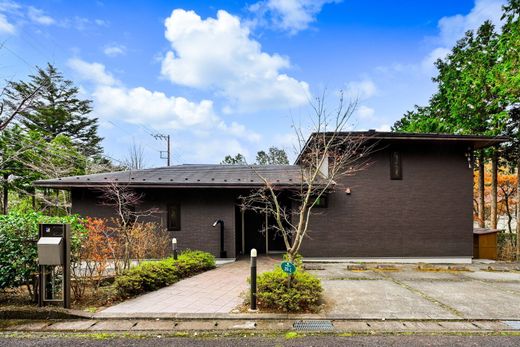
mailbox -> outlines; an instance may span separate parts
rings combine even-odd
[[[39,267],[39,288],[38,299],[40,307],[48,304],[62,302],[65,308],[70,308],[70,226],[67,224],[39,224],[39,238],[37,243],[37,247]]]
[[[41,237],[37,243],[38,259],[40,265],[62,265],[64,262],[64,256],[63,252],[64,240],[62,237]]]

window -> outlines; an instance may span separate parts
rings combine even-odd
[[[326,196],[323,195],[317,198],[316,198],[314,207],[319,208],[327,208],[328,206],[328,200]]]
[[[398,151],[392,151],[390,157],[390,178],[393,180],[402,180],[402,166],[401,153]]]
[[[172,204],[168,205],[167,210],[167,227],[169,231],[177,231],[181,230],[180,208],[180,204],[176,203],[178,204]]]

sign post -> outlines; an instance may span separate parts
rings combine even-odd
[[[286,261],[285,261],[281,263],[281,269],[286,273],[289,275],[293,275],[296,271],[296,267],[293,263]]]
[[[292,262],[284,261],[280,264],[282,271],[283,271],[288,274],[288,279],[287,288],[290,289],[293,276],[293,275],[296,271],[296,267]]]

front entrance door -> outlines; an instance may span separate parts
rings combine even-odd
[[[266,218],[266,214],[257,212],[250,210],[241,211],[240,207],[237,205],[235,210],[236,240],[237,254],[243,254],[248,255],[251,249],[255,248],[259,254],[266,254],[276,252],[281,252],[285,251],[285,246],[282,235],[278,232],[271,228],[266,228],[266,226],[273,225],[274,221],[273,218]]]

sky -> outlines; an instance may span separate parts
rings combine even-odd
[[[388,131],[394,122],[415,105],[425,105],[436,88],[431,79],[435,74],[434,61],[445,56],[456,40],[488,19],[500,26],[502,0],[362,0],[140,1],[83,1],[45,0],[22,1],[0,0],[0,80],[22,80],[36,71],[36,67],[52,63],[80,88],[82,97],[93,101],[92,117],[99,118],[99,130],[107,156],[118,162],[127,158],[132,145],[142,147],[146,167],[165,166],[165,160],[160,158],[160,151],[166,149],[165,141],[153,138],[154,133],[171,135],[172,164],[195,163],[218,163],[228,154],[242,153],[252,163],[257,151],[274,146],[285,149],[292,160],[298,147],[295,128],[307,133],[313,128],[311,102],[317,97],[325,96],[327,109],[334,112],[342,91],[346,100],[357,100],[357,106],[349,124],[350,129]]]

